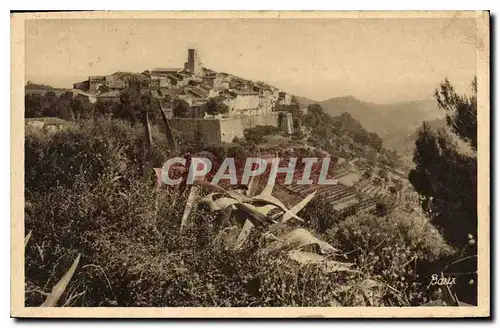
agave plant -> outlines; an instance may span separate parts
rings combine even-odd
[[[351,268],[352,264],[330,260],[329,258],[339,253],[333,246],[317,238],[308,231],[302,228],[296,229],[289,233],[277,236],[272,233],[270,227],[278,225],[285,225],[289,220],[293,219],[304,222],[297,214],[314,198],[316,191],[312,193],[290,208],[286,207],[282,201],[271,194],[274,188],[274,182],[268,182],[260,194],[255,195],[259,182],[259,176],[252,176],[247,188],[228,189],[202,181],[198,181],[191,188],[182,219],[182,225],[186,225],[190,212],[200,204],[206,205],[210,211],[219,212],[223,215],[223,221],[227,221],[231,217],[244,217],[244,223],[233,245],[234,250],[240,249],[244,244],[253,228],[258,226],[267,238],[274,240],[270,246],[261,251],[281,249],[288,251],[288,257],[302,264],[313,264],[320,265],[325,272],[342,271],[356,271]],[[205,197],[199,198],[200,186],[204,186],[213,191]]]
[[[66,273],[53,288],[51,293],[47,297],[43,304],[39,307],[56,307],[59,300],[62,295],[65,291],[71,279],[75,272],[80,260],[81,255],[79,253],[77,257],[74,261],[72,265]],[[24,243],[26,247],[32,235],[32,230],[25,236]]]
[[[245,222],[235,244],[236,249],[241,246],[254,226],[264,227],[279,223],[285,223],[292,218],[304,222],[301,218],[297,216],[298,212],[303,209],[314,196],[315,192],[308,196],[290,209],[285,206],[282,201],[272,195],[272,191],[274,186],[274,182],[269,182],[259,195],[254,195],[257,189],[259,176],[253,176],[249,184],[249,188],[233,190],[202,182],[198,182],[199,185],[204,185],[214,191],[201,199],[199,203],[207,205],[212,211],[224,211],[239,212],[240,215],[246,217]],[[195,205],[188,200],[186,208],[193,208]]]
[[[260,194],[256,195],[260,180],[260,176],[252,176],[247,188],[234,190],[225,188],[202,181],[196,181],[190,188],[180,225],[181,230],[187,225],[190,214],[199,204],[206,204],[211,211],[221,213],[223,222],[227,222],[234,216],[244,217],[244,223],[233,245],[235,250],[240,249],[247,239],[252,229],[256,226],[273,238],[290,246],[290,241],[296,239],[302,240],[295,248],[290,250],[289,257],[302,263],[330,263],[325,266],[338,270],[351,270],[349,264],[341,264],[340,262],[326,261],[326,256],[331,256],[335,251],[332,246],[316,238],[304,229],[297,229],[287,236],[274,236],[265,229],[276,224],[285,224],[292,218],[299,221],[304,222],[297,214],[315,197],[316,191],[307,196],[291,208],[287,208],[282,201],[272,195],[275,181],[269,181]],[[162,117],[165,124],[167,139],[174,152],[178,151],[166,114],[161,110]],[[304,252],[303,249],[317,244],[321,250],[329,249],[330,253],[319,254],[311,252]],[[200,199],[201,185],[209,188],[212,192],[208,195]],[[161,169],[155,168],[158,189],[162,184]],[[147,123],[145,128],[149,130]],[[274,160],[274,157],[267,160]]]

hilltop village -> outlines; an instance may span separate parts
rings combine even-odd
[[[291,111],[286,110],[287,106],[292,106],[292,96],[285,92],[263,82],[255,82],[226,73],[218,72],[204,67],[196,49],[189,49],[187,59],[183,68],[157,68],[140,73],[116,72],[109,75],[90,76],[84,81],[74,83],[72,91],[73,98],[84,97],[91,103],[112,102],[119,103],[122,92],[134,86],[143,94],[148,94],[159,103],[172,128],[182,133],[184,137],[194,140],[200,137],[209,144],[232,143],[236,140],[246,139],[245,131],[254,128],[264,128],[275,127],[281,133],[273,137],[267,136],[266,147],[280,150],[285,153],[303,149],[320,152],[322,156],[332,156],[310,140],[313,134],[310,127],[302,126],[303,122],[293,119]],[[377,201],[384,201],[390,209],[401,208],[408,211],[418,211],[416,195],[410,186],[404,173],[371,160],[370,165],[360,152],[353,157],[348,154],[336,155],[335,179],[340,183],[332,186],[304,186],[298,185],[285,188],[284,192],[289,195],[305,195],[318,187],[319,194],[330,202],[339,216],[348,216],[360,211],[375,211]],[[71,123],[54,117],[27,119],[27,125],[40,126],[54,131]],[[214,101],[224,104],[224,110],[219,112],[207,112],[207,103]],[[337,141],[340,147],[346,146],[349,138],[344,140],[342,134]],[[181,111],[176,110],[180,101],[185,103]],[[378,167],[375,173],[367,173]],[[292,135],[302,137],[290,139]],[[302,116],[307,110],[301,109]],[[265,134],[265,130],[261,130],[259,134]],[[62,94],[69,91],[61,90]]]
[[[229,74],[205,68],[196,49],[189,49],[187,59],[183,68],[158,68],[140,73],[129,73],[119,72],[103,76],[90,76],[87,80],[74,84],[74,93],[88,98],[91,103],[99,100],[118,101],[120,93],[136,82],[142,93],[150,92],[159,102],[174,129],[181,131],[193,139],[199,136],[210,142],[231,142],[236,138],[244,137],[244,130],[259,126],[276,126],[285,134],[292,135],[298,127],[294,126],[291,113],[279,109],[292,104],[291,95],[263,82],[255,82]],[[415,197],[411,190],[401,190],[409,187],[407,182],[394,193],[389,192],[391,184],[377,183],[379,178],[373,177],[374,181],[362,178],[364,168],[354,160],[347,161],[341,157],[337,163],[335,177],[340,183],[329,187],[293,185],[285,193],[305,196],[312,190],[319,189],[321,195],[330,201],[337,215],[348,216],[358,211],[374,211],[378,199],[384,200],[392,208],[398,207],[402,199]],[[225,113],[211,114],[206,112],[206,104],[211,99],[218,99],[228,107]],[[185,113],[176,112],[175,107],[179,100],[186,101]],[[401,181],[401,174],[393,170],[387,174],[395,181]],[[298,146],[302,141],[296,140]],[[283,144],[283,149],[289,147]]]
[[[263,81],[284,80],[311,94],[327,92],[334,98],[319,101],[291,94],[272,85],[236,76],[245,69],[239,62],[222,69],[207,60],[239,55],[253,41],[245,35],[239,35],[246,45],[231,37],[212,38],[199,20],[193,24],[157,25],[157,19],[140,30],[137,21],[54,24],[27,26],[31,47],[30,65],[26,65],[26,80],[23,108],[13,103],[14,124],[21,109],[24,115],[24,145],[14,144],[14,148],[24,147],[14,174],[25,187],[12,196],[23,198],[22,224],[16,235],[25,239],[20,251],[24,254],[24,294],[18,307],[219,307],[223,308],[352,307],[477,306],[478,273],[477,199],[477,79],[472,80],[473,94],[458,95],[448,79],[441,83],[433,101],[443,115],[435,126],[420,121],[435,115],[427,101],[374,104],[341,93],[375,94],[348,82],[359,79],[371,84],[384,82],[373,67],[339,71],[350,52],[341,40],[322,40],[335,49],[309,60],[305,58],[326,23],[308,27],[301,44],[295,41],[296,61],[282,62],[291,52],[273,39],[273,30],[283,24],[270,23],[271,30],[245,21],[245,32],[263,36],[257,42],[262,51],[251,60],[258,60]],[[175,49],[176,41],[163,34],[178,33],[180,43],[188,43],[193,30],[201,42],[225,41],[231,49],[215,48],[210,56],[182,46],[178,63],[169,68],[153,59]],[[379,87],[377,98],[404,97],[396,90]],[[369,44],[349,68],[363,61],[371,65]],[[279,63],[263,54],[269,49],[284,55]],[[145,66],[131,70],[118,64],[132,60]],[[156,48],[142,36],[155,33]],[[395,65],[386,69],[388,75],[400,73]],[[456,278],[456,287],[439,283]],[[397,62],[404,57],[389,55],[388,62]],[[67,81],[65,89],[49,85]],[[88,47],[89,37],[102,39]],[[408,29],[402,29],[401,41],[407,38]],[[401,160],[412,151],[412,162]],[[86,73],[69,76],[83,68]],[[350,27],[338,33],[349,35]],[[302,74],[293,74],[298,66]]]
[[[133,84],[137,85],[142,93],[150,92],[153,97],[159,101],[162,109],[169,119],[173,119],[173,127],[187,131],[193,136],[197,133],[201,133],[205,138],[215,142],[230,141],[235,137],[242,137],[244,129],[260,125],[281,125],[285,132],[292,133],[292,123],[290,113],[281,113],[284,118],[283,123],[278,122],[278,105],[291,105],[292,101],[291,95],[263,82],[256,82],[225,73],[212,70],[204,67],[196,49],[189,49],[187,59],[183,68],[157,68],[140,73],[116,72],[109,75],[95,76],[89,76],[87,80],[73,84],[73,95],[85,97],[92,103],[99,101],[119,101],[120,92],[128,88]],[[216,99],[227,106],[227,111],[220,113],[207,113],[205,109],[207,102],[211,99]],[[183,113],[176,113],[175,106],[179,100],[185,101],[188,105]]]

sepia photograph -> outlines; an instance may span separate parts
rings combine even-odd
[[[371,12],[95,12],[11,13],[11,137],[12,255],[11,316],[18,317],[484,317],[490,316],[490,76],[489,13],[485,11]]]

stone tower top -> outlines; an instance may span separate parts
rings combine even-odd
[[[203,74],[203,67],[200,59],[198,55],[198,51],[195,49],[188,49],[188,59],[186,63],[185,64],[185,69],[197,76],[202,76]]]

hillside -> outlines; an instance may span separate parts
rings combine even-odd
[[[320,103],[317,101],[306,97],[298,96],[294,95],[295,99],[297,100],[301,107],[306,107],[312,104]]]
[[[332,98],[318,103],[323,108],[325,112],[332,116],[336,116],[346,112],[350,114],[361,123],[366,130],[377,133],[384,140],[384,146],[394,149],[402,153],[405,151],[406,141],[418,128],[424,120],[435,120],[444,117],[443,111],[438,108],[436,101],[432,99],[420,101],[402,102],[386,104],[379,104],[364,102],[352,96]],[[304,105],[308,102],[300,103]],[[299,101],[302,97],[298,97]]]
[[[28,90],[38,89],[49,90],[54,89],[52,86],[43,84],[44,83],[36,83],[29,81],[28,81],[25,86],[25,89]]]
[[[425,264],[446,257],[451,251],[439,232],[417,214],[401,206],[410,195],[402,189],[391,193],[394,177],[387,171],[383,180],[379,179],[380,170],[362,178],[350,169],[352,162],[344,162],[345,168],[334,167],[339,183],[332,185],[304,185],[278,186],[270,193],[254,188],[250,195],[219,186],[216,199],[209,184],[188,188],[157,185],[152,175],[148,184],[144,179],[143,154],[139,146],[144,142],[145,127],[114,119],[84,121],[77,128],[53,134],[35,133],[29,129],[25,142],[26,165],[25,252],[25,305],[34,307],[43,304],[47,294],[52,301],[51,287],[60,292],[53,302],[73,307],[150,306],[160,307],[219,306],[252,307],[327,306],[408,306],[424,304],[428,284]],[[153,167],[160,167],[167,158],[168,145],[160,129],[153,125],[151,156]],[[362,131],[362,127],[347,115],[333,119],[312,109],[311,121],[336,121],[354,134]],[[404,299],[384,286],[394,286],[406,294]],[[285,222],[285,210],[297,213],[298,217]],[[40,244],[53,251],[40,256]],[[68,283],[60,287],[56,283],[60,276]],[[249,204],[236,200],[254,196]],[[91,265],[78,265],[80,258]],[[425,278],[416,281],[415,272]],[[90,289],[91,297],[81,297]],[[290,193],[294,196],[289,203],[286,198]],[[272,203],[286,203],[280,208]],[[383,263],[379,267],[369,263]],[[52,228],[55,221],[59,229]]]

